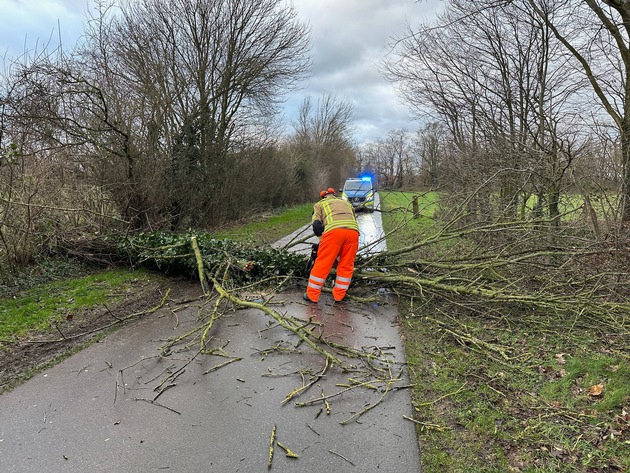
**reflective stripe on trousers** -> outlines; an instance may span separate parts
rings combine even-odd
[[[309,279],[307,287],[317,291],[320,292],[324,285],[325,281],[325,279],[320,278],[316,277],[311,274],[309,277]]]
[[[310,300],[317,302],[322,288],[335,260],[339,257],[336,280],[332,291],[334,299],[338,301],[343,299],[350,284],[354,269],[354,264],[359,243],[359,231],[345,228],[339,228],[325,232],[322,236],[319,246],[317,258],[310,274],[306,292]]]
[[[346,291],[349,287],[352,278],[348,278],[342,277],[338,275],[335,282],[335,288],[338,288]]]

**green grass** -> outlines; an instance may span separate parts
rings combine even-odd
[[[438,196],[436,192],[421,193],[401,192],[379,193],[383,215],[383,225],[387,233],[394,231],[388,238],[387,244],[389,249],[394,250],[403,248],[417,241],[420,236],[430,234],[437,226],[433,216],[437,208]],[[414,216],[413,199],[417,198],[418,214]]]
[[[274,242],[289,234],[310,222],[313,206],[312,202],[305,204],[262,216],[253,220],[213,232],[213,237],[223,239],[227,238],[239,241],[255,241],[262,245]]]
[[[602,348],[602,340],[597,338],[598,327],[589,332],[590,345],[562,334],[563,322],[540,318],[538,328],[533,318],[512,319],[503,322],[450,310],[453,317],[442,318],[453,332],[466,333],[471,338],[499,343],[508,348],[514,358],[507,362],[495,353],[471,343],[467,344],[443,331],[444,326],[431,323],[435,313],[429,305],[423,309],[409,307],[408,302],[400,305],[407,358],[410,369],[416,418],[423,423],[418,429],[422,454],[423,472],[509,471],[520,464],[522,471],[584,472],[605,471],[613,464],[621,471],[630,470],[630,446],[627,423],[619,418],[630,402],[630,374],[627,355],[620,351],[604,355],[596,352]],[[589,387],[602,383],[603,395],[593,396],[587,392]],[[560,352],[566,355],[566,364],[558,363]],[[544,335],[548,329],[559,334],[555,336]]]
[[[21,336],[31,331],[45,328],[49,326],[51,321],[83,308],[91,308],[111,300],[112,293],[122,286],[146,277],[147,273],[143,271],[111,270],[88,276],[50,283],[31,288],[8,298],[0,299],[0,339],[7,339],[12,337]]]
[[[583,207],[585,202],[583,196],[579,194],[563,193],[560,197],[558,204],[558,211],[563,215],[565,220],[580,218],[583,212]],[[605,213],[610,213],[618,204],[618,198],[605,198],[596,194],[594,194],[589,197],[594,210],[601,219]],[[525,212],[532,214],[539,200],[537,195],[531,195],[527,201],[524,208]]]
[[[0,283],[0,298],[11,297],[17,293],[32,287],[39,286],[49,283],[56,280],[63,280],[80,276],[85,276],[94,273],[94,268],[86,264],[72,259],[50,258],[40,258],[36,266],[30,266],[19,269],[16,273],[11,275],[5,274],[3,279]]]
[[[541,395],[546,401],[577,410],[592,408],[602,411],[611,410],[623,405],[624,401],[630,398],[630,363],[626,360],[621,360],[615,357],[595,353],[591,355],[587,354],[569,358],[565,364],[559,364],[556,368],[559,375],[559,379],[547,382],[541,387]],[[601,384],[603,393],[595,395],[588,390]]]
[[[630,406],[630,359],[624,338],[594,320],[582,321],[540,312],[510,313],[499,307],[471,312],[464,310],[454,301],[403,298],[399,306],[406,353],[413,388],[413,401],[421,450],[423,473],[466,472],[561,472],[630,471],[630,425],[620,417]],[[425,210],[421,218],[412,219],[408,208],[414,193],[390,193],[383,197],[383,220],[389,249],[401,248],[429,237],[440,225],[432,220],[438,195],[426,194],[421,197]],[[437,247],[423,248],[417,257],[430,259],[441,251],[453,251],[466,246],[466,241],[439,242]],[[591,395],[587,390],[598,383],[604,387],[601,395]],[[509,355],[509,361],[488,345],[499,348]],[[405,227],[390,234],[401,222],[406,222]],[[477,339],[490,345],[478,344]]]

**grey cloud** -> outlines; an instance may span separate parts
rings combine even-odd
[[[408,22],[415,24],[430,16],[444,4],[442,0],[285,0],[292,3],[299,12],[300,19],[311,25],[313,66],[311,78],[303,83],[303,89],[288,96],[284,114],[289,122],[295,118],[299,106],[307,94],[315,99],[329,93],[354,104],[358,142],[383,137],[393,128],[418,127],[408,120],[410,114],[400,103],[392,89],[379,72],[379,67],[388,52],[388,45],[394,37],[403,33]],[[3,15],[3,30],[0,34],[0,55],[7,49],[9,57],[21,54],[26,42],[30,48],[39,37],[38,46],[49,39],[54,42],[58,40],[58,21],[64,47],[70,50],[82,32],[87,8],[94,8],[94,0],[21,0],[19,8],[15,0],[0,0],[0,11]]]
[[[301,19],[310,24],[312,32],[313,75],[306,85],[305,89],[289,98],[287,111],[296,110],[305,95],[315,96],[329,94],[348,100],[354,105],[358,142],[385,137],[390,130],[402,128],[413,129],[419,127],[409,119],[411,115],[400,102],[393,89],[380,73],[379,69],[389,50],[389,46],[395,37],[404,33],[407,23],[415,24],[434,14],[435,10],[442,6],[442,0],[331,0],[294,0],[295,7],[299,10]]]

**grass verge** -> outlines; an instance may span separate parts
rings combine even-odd
[[[440,225],[434,219],[434,215],[437,208],[438,193],[434,192],[421,193],[399,192],[380,192],[381,204],[384,211],[383,216],[383,221],[387,235],[387,247],[391,250],[397,250],[408,246],[414,243],[424,236],[432,233]]]
[[[51,266],[49,275],[58,280],[37,283],[30,277],[20,283],[21,288],[30,282],[31,287],[20,291],[12,290],[10,295],[0,298],[0,394],[13,388],[45,369],[52,366],[123,325],[126,321],[143,314],[164,297],[164,287],[173,285],[162,277],[145,271],[110,270],[84,275],[86,268],[79,266],[74,277],[66,262],[61,262],[65,278],[61,279],[61,274]]]
[[[212,233],[215,238],[227,238],[239,241],[253,241],[260,245],[272,243],[278,240],[310,222],[313,206],[312,202],[302,205],[263,215],[255,219],[222,229]]]
[[[630,471],[630,362],[627,338],[592,320],[576,320],[562,315],[531,312],[507,313],[503,308],[479,307],[474,313],[463,309],[455,301],[406,299],[400,305],[406,354],[414,387],[413,400],[424,473],[465,472],[603,472]],[[406,219],[404,227],[399,226],[405,215],[395,209],[407,208],[414,194],[392,193],[383,198],[385,232],[399,227],[387,247],[394,249],[405,246],[431,230],[432,222],[429,214],[426,218]],[[430,195],[425,195],[426,209],[431,209],[434,201]]]
[[[92,275],[49,283],[31,288],[9,298],[0,299],[0,339],[5,339],[22,336],[31,331],[44,329],[54,323],[71,316],[73,312],[84,309],[88,309],[104,303],[115,301],[116,295],[131,284],[136,284],[140,278],[147,279],[147,273],[143,271],[111,270]]]

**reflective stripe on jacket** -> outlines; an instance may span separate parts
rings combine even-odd
[[[359,229],[351,203],[330,195],[320,201],[314,204],[314,211],[312,221],[319,220],[324,224],[324,233],[337,228],[345,228],[359,231]]]

